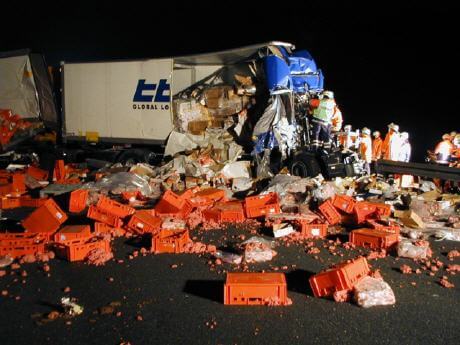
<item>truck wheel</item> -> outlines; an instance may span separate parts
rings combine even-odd
[[[155,154],[154,153],[148,150],[144,149],[132,149],[122,152],[117,160],[119,162],[126,165],[134,165],[138,163],[149,163],[152,159],[152,154]]]
[[[321,170],[315,156],[310,155],[305,153],[298,153],[294,158],[291,167],[291,175],[298,176],[303,178],[308,177],[314,177],[321,173]]]

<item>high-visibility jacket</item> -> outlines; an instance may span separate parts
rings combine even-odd
[[[368,135],[362,135],[359,147],[361,158],[366,161],[364,162],[370,163],[372,160],[372,140],[370,136]]]
[[[444,140],[437,144],[434,152],[439,158],[438,160],[447,162],[453,153],[454,151],[454,146],[451,142],[450,140]]]
[[[343,122],[342,112],[340,110],[336,104],[333,116],[331,121],[332,123],[332,131],[337,132],[341,130]]]
[[[353,148],[357,148],[358,144],[358,137],[356,133],[357,132],[351,132],[347,133],[345,132],[341,132],[338,136],[339,144],[345,148],[349,149],[355,147]]]
[[[383,157],[384,159],[397,161],[399,158],[399,148],[400,150],[399,144],[400,146],[399,134],[395,132],[391,129],[387,134],[383,143],[382,148]]]
[[[319,104],[313,111],[313,118],[314,120],[318,120],[322,122],[327,124],[331,124],[335,111],[336,107],[336,102],[332,99],[324,99],[320,100]]]
[[[381,158],[382,156],[382,149],[383,141],[380,136],[379,138],[374,139],[372,143],[372,158],[373,160],[377,160]]]

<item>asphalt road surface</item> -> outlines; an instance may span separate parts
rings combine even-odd
[[[225,306],[222,302],[225,270],[238,271],[238,267],[227,264],[210,266],[211,256],[190,254],[172,255],[166,254],[141,256],[130,260],[127,256],[143,244],[118,238],[113,245],[116,259],[101,267],[90,266],[84,263],[71,263],[57,259],[50,261],[49,275],[41,269],[43,263],[25,264],[15,270],[6,267],[6,276],[0,278],[0,290],[8,290],[8,296],[0,296],[0,344],[119,344],[126,341],[135,344],[325,344],[333,343],[372,344],[460,344],[460,274],[449,276],[449,280],[456,286],[448,290],[438,284],[439,278],[447,273],[442,269],[431,277],[424,270],[422,274],[403,275],[398,268],[405,263],[415,268],[420,267],[410,259],[398,259],[393,256],[370,261],[374,269],[379,267],[384,278],[394,290],[397,302],[394,306],[363,309],[352,303],[336,303],[331,300],[314,298],[308,284],[308,276],[332,264],[360,254],[359,250],[338,249],[344,256],[330,254],[319,239],[315,244],[322,249],[317,258],[307,253],[305,245],[277,246],[278,255],[269,263],[249,265],[251,271],[272,271],[276,269],[287,274],[288,294],[294,304],[283,307],[240,306]],[[52,321],[46,319],[46,314],[59,309],[60,298],[66,296],[75,297],[84,308],[83,314],[73,318],[58,318]],[[204,242],[222,245],[238,240],[237,236],[242,233],[249,237],[249,232],[233,230],[218,230],[191,234]],[[436,257],[445,263],[460,263],[460,257],[450,262],[445,254],[450,250],[460,248],[459,242],[430,240]],[[20,275],[24,269],[27,273],[26,278]],[[68,286],[71,290],[67,293],[62,290]]]

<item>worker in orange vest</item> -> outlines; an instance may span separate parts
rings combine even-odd
[[[372,144],[371,133],[370,129],[366,128],[363,128],[361,134],[360,139],[359,150],[361,157],[364,161],[365,163],[364,167],[368,175],[370,175],[370,165],[372,161]]]
[[[436,162],[440,164],[447,164],[450,162],[452,155],[454,151],[454,145],[452,144],[452,140],[450,135],[446,133],[442,137],[442,141],[438,143],[435,149],[434,153],[436,157]]]
[[[382,149],[383,141],[382,139],[379,131],[374,131],[373,134],[374,140],[373,138],[372,147],[372,160],[375,161],[382,158]]]
[[[386,136],[382,146],[382,153],[384,159],[397,161],[399,158],[399,126],[393,123],[388,125],[389,130]]]

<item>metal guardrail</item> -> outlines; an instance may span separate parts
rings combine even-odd
[[[421,163],[409,163],[396,161],[384,160],[377,160],[375,168],[377,173],[382,174],[386,174],[390,173],[397,174],[405,174],[423,177],[438,178],[443,180],[456,181],[460,181],[460,169],[433,164]]]

